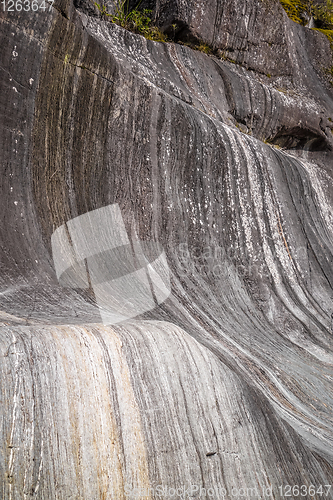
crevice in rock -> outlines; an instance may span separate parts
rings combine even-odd
[[[189,26],[184,22],[180,20],[175,19],[170,23],[168,23],[167,27],[163,27],[163,31],[175,41],[173,42],[181,42],[193,44],[197,44],[203,41],[192,33]]]
[[[55,10],[57,10],[61,15],[63,17],[67,20],[70,20],[66,12],[57,6],[53,6]]]
[[[75,8],[82,12],[89,17],[93,17],[96,18],[100,17],[100,14],[97,8],[91,0],[74,0],[73,3]]]
[[[279,147],[283,149],[294,150],[321,151],[332,151],[332,146],[325,137],[321,136],[310,130],[302,127],[295,127],[291,129],[282,128],[275,136],[267,141],[268,143]]]

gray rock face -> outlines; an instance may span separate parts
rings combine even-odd
[[[240,64],[206,55],[183,45],[155,43],[79,10],[63,0],[48,12],[1,12],[0,112],[1,168],[0,283],[1,359],[1,490],[3,499],[77,499],[172,498],[173,489],[181,491],[184,498],[283,498],[287,485],[303,485],[303,498],[319,498],[328,491],[333,479],[332,365],[333,235],[332,145],[333,96],[322,68],[333,64],[327,38],[293,24],[276,3],[170,2],[155,5],[157,21],[166,28],[176,21],[185,34],[209,42]],[[51,240],[58,228],[69,228],[76,217],[117,203],[127,233],[136,242],[154,242],[164,248],[172,292],[153,309],[112,327],[104,324],[92,285],[65,288],[58,283]],[[104,276],[123,277],[124,289],[131,292],[133,275],[123,272],[124,262],[116,255]],[[100,242],[83,234],[81,250],[103,245],[115,227],[110,222],[99,226]],[[63,253],[64,263],[74,258],[69,249]],[[99,276],[108,262],[100,258]]]
[[[309,72],[312,65],[307,62],[307,52],[312,47],[322,45],[322,37],[309,30],[305,30],[289,20],[279,1],[273,0],[233,0],[229,1],[221,0],[210,0],[204,3],[193,0],[158,0],[155,6],[155,17],[162,29],[168,32],[174,32],[172,25],[176,24],[178,28],[176,38],[184,40],[189,40],[193,39],[202,40],[221,52],[223,56],[231,59],[245,67],[265,75],[291,77],[298,80],[293,82],[297,86],[303,80],[311,82],[310,86],[314,84],[315,80]],[[329,44],[326,40],[325,57],[328,67],[331,60]]]

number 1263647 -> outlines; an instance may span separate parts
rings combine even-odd
[[[3,11],[14,12],[27,11],[25,12],[31,11],[35,12],[40,10],[45,12],[46,10],[50,11],[53,4],[55,0],[50,0],[46,2],[45,0],[37,1],[39,0],[2,0],[1,3]]]
[[[313,485],[307,486],[309,485],[285,485],[283,486],[279,486],[280,493],[282,497],[311,497],[316,495],[319,496],[327,497],[331,489],[331,485],[321,485],[317,486]]]

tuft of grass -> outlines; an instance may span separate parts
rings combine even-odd
[[[213,47],[206,43],[202,41],[198,41],[197,43],[193,42],[176,41],[178,44],[186,46],[194,50],[195,50],[199,51],[208,55],[217,55],[217,52]]]
[[[114,14],[109,14],[104,5],[102,8],[97,4],[96,4],[103,16],[108,16],[112,22],[130,31],[143,36],[147,39],[162,42],[168,41],[166,35],[153,25],[151,17],[152,10],[148,9],[139,10],[139,4],[135,9],[131,10],[128,9],[128,4],[127,0],[115,0],[114,7]]]
[[[213,52],[213,50],[211,46],[203,42],[198,43],[200,44],[194,46],[193,48],[196,50],[200,51],[206,54],[212,54]]]
[[[105,5],[101,5],[95,2],[94,4],[98,9],[102,16],[103,17],[110,16],[110,14],[108,13]]]
[[[151,26],[148,32],[144,34],[145,33],[139,33],[146,37],[146,39],[158,42],[162,42],[165,43],[169,41],[168,37],[157,27],[155,26]]]

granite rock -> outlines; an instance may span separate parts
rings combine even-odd
[[[48,12],[1,12],[0,113],[1,169],[0,279],[1,419],[1,491],[4,499],[75,499],[170,498],[170,488],[189,488],[188,498],[203,498],[212,487],[211,498],[234,497],[232,487],[239,498],[282,498],[283,485],[330,485],[333,478],[332,366],[333,230],[332,150],[333,108],[332,91],[322,69],[332,63],[329,43],[324,36],[290,22],[278,4],[252,1],[236,3],[179,1],[155,4],[156,19],[165,29],[176,21],[187,37],[203,40],[222,50],[225,59],[207,55],[180,44],[150,42],[63,0],[59,0]],[[116,325],[103,325],[91,289],[65,288],[57,281],[50,238],[58,228],[81,215],[115,204],[119,206],[127,231],[141,241],[159,242],[164,249],[171,277],[171,295],[161,305],[132,320]],[[307,488],[306,498],[321,498],[320,492],[311,496]],[[157,486],[167,488],[160,496]],[[267,30],[276,21],[276,31]],[[108,234],[107,224],[99,230]]]

